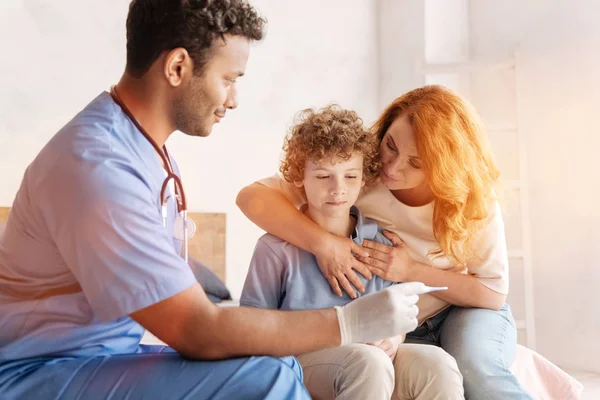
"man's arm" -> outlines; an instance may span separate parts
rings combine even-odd
[[[198,283],[183,292],[141,310],[132,313],[131,317],[156,336],[184,356],[193,359],[220,359],[238,356],[255,355],[286,356],[339,345],[341,341],[340,332],[335,310],[331,309],[292,312],[240,307],[218,307],[210,301]]]
[[[379,292],[363,296],[345,305],[334,309],[303,311],[280,311],[249,308],[220,308],[212,304],[198,284],[172,297],[130,314],[141,325],[186,357],[197,359],[216,359],[248,355],[263,355],[282,356],[296,354],[344,344],[371,342],[412,331],[417,327],[417,309],[418,294],[427,292],[427,288],[420,281],[392,286]]]

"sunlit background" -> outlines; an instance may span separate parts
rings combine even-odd
[[[519,324],[519,340],[569,371],[600,372],[600,190],[600,2],[592,0],[258,0],[252,1],[269,20],[267,38],[253,46],[246,76],[239,81],[240,107],[222,122],[208,139],[193,139],[177,133],[168,143],[182,170],[191,210],[227,213],[227,283],[235,296],[239,295],[256,239],[263,233],[243,216],[234,204],[238,189],[277,170],[283,136],[296,111],[333,102],[357,110],[367,122],[372,122],[387,103],[404,92],[426,83],[441,83],[458,91],[475,105],[486,124],[505,182],[505,217],[511,268],[511,304]],[[0,163],[0,206],[10,206],[26,167],[49,138],[92,99],[119,79],[125,62],[125,21],[129,0],[1,0],[0,5]]]

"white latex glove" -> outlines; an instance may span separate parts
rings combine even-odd
[[[353,343],[368,343],[408,333],[414,330],[418,324],[417,320],[418,308],[416,304],[420,294],[428,292],[428,288],[422,282],[411,282],[395,285],[378,292],[361,297],[341,307],[335,307],[341,334],[341,346]]]

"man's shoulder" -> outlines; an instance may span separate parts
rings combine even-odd
[[[140,151],[135,141],[139,141],[125,117],[107,92],[103,92],[93,100],[61,129],[51,139],[34,160],[33,168],[39,173],[39,169],[45,170],[54,169],[58,172],[62,170],[70,170],[69,175],[83,174],[86,179],[93,179],[96,175],[103,177],[118,170],[131,171],[136,170],[138,165],[142,161],[142,157],[137,157],[133,153]]]
[[[55,136],[50,143],[63,145],[65,149],[71,148],[75,150],[81,150],[82,145],[89,149],[94,150],[98,148],[106,149],[117,144],[112,139],[117,137],[117,132],[124,130],[123,118],[118,111],[117,105],[113,102],[108,93],[101,93],[69,121]]]
[[[103,93],[98,96],[87,105],[58,131],[51,138],[35,158],[33,162],[32,168],[41,173],[49,169],[74,168],[74,164],[81,166],[98,164],[94,166],[101,169],[107,166],[107,160],[126,151],[126,145],[117,138],[123,134],[123,123],[110,101],[110,95]]]
[[[97,203],[100,199],[108,201],[129,201],[157,188],[154,176],[161,172],[158,162],[155,170],[149,169],[144,157],[148,158],[153,152],[142,146],[143,136],[137,137],[119,112],[107,93],[103,93],[89,104],[57,133],[40,152],[26,170],[24,181],[28,192],[35,193],[37,197],[57,197],[57,202],[61,199],[68,199],[72,201]]]

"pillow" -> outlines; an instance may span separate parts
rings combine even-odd
[[[230,292],[220,278],[206,266],[198,260],[190,256],[189,260],[189,264],[197,280],[203,288],[211,301],[217,303],[223,300],[230,300],[231,296]]]

